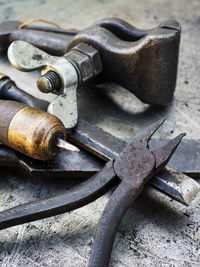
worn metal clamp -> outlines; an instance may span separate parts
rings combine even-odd
[[[10,45],[8,52],[8,56],[11,63],[20,70],[25,71],[29,71],[37,69],[42,69],[42,76],[38,79],[37,84],[39,89],[44,92],[52,92],[59,95],[53,103],[49,106],[48,111],[59,117],[67,128],[72,128],[77,122],[78,115],[77,114],[76,89],[90,80],[95,78],[95,83],[109,82],[113,82],[121,85],[133,93],[142,101],[149,104],[167,105],[171,101],[175,89],[177,70],[180,35],[180,25],[175,21],[166,21],[154,29],[150,30],[139,30],[124,21],[116,19],[103,20],[80,32],[73,38],[68,47],[68,53],[61,57],[57,57],[51,56],[29,44],[22,41],[16,41]]]

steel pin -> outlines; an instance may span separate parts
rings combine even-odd
[[[57,143],[56,145],[61,148],[64,149],[69,150],[75,152],[79,152],[80,150],[75,146],[71,144],[60,138],[57,139]]]

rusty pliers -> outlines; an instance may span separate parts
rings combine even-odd
[[[79,208],[93,201],[110,190],[115,184],[117,186],[110,198],[105,208],[101,218],[96,232],[96,236],[92,253],[89,264],[90,267],[106,267],[109,263],[112,247],[119,224],[126,211],[130,207],[141,192],[145,184],[157,173],[165,167],[181,140],[185,134],[181,134],[160,148],[150,150],[148,144],[151,137],[165,120],[162,120],[155,123],[142,132],[135,136],[132,141],[125,148],[120,154],[116,160],[111,160],[104,166],[102,170],[85,182],[76,187],[56,196],[50,198],[32,202],[15,207],[0,213],[0,229],[4,229],[16,225],[44,218],[59,214]]]

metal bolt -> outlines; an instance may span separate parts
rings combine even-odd
[[[37,86],[40,91],[44,93],[49,93],[54,91],[58,91],[60,89],[61,85],[61,81],[59,76],[56,72],[52,71],[48,71],[48,72],[41,76],[40,77],[37,81]]]

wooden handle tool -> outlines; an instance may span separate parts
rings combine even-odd
[[[21,103],[14,101],[10,101],[0,100],[0,142],[22,153],[35,159],[44,160],[49,159],[57,154],[60,150],[62,148],[76,152],[80,151],[76,147],[70,144],[65,141],[66,135],[66,131],[64,126],[62,122],[55,116],[48,113],[44,111],[29,107]]]

